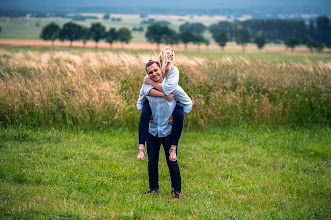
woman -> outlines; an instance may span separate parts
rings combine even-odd
[[[170,47],[166,47],[159,53],[159,61],[164,79],[162,83],[155,82],[149,78],[145,76],[144,83],[152,85],[156,89],[162,92],[167,96],[171,96],[171,95],[178,85],[179,77],[179,71],[175,64],[175,57],[174,50]],[[169,161],[177,161],[177,150],[178,142],[182,132],[184,116],[185,114],[182,106],[177,103],[177,104],[172,115],[173,120],[169,123],[173,123],[172,132],[172,142],[171,147],[169,151]],[[139,149],[137,159],[142,161],[145,157],[146,153],[144,148],[146,139],[147,137],[149,121],[152,115],[150,107],[148,102],[146,101],[143,106],[141,113],[139,125]]]

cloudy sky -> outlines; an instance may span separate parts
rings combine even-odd
[[[115,7],[140,8],[171,8],[180,10],[181,8],[200,9],[242,9],[253,8],[257,9],[272,8],[302,8],[326,9],[331,12],[331,0],[169,0],[165,1],[155,0],[113,0],[0,0],[0,8],[3,9],[54,9],[72,7],[88,8],[89,7]]]

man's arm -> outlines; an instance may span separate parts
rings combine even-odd
[[[152,88],[153,90],[153,87],[152,86],[147,84],[143,84],[140,91],[139,97],[137,102],[137,106],[136,104],[138,110],[141,111],[142,108],[147,98],[147,96],[149,93]]]

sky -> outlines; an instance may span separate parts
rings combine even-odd
[[[186,9],[247,9],[247,8],[260,10],[266,8],[270,9],[275,8],[275,9],[280,8],[319,8],[326,10],[331,11],[331,0],[169,0],[165,1],[155,0],[103,0],[0,0],[0,8],[4,10],[11,9],[29,9],[27,10],[36,9],[38,10],[43,9],[52,9],[76,7],[84,8],[93,7],[104,7],[109,8],[113,7],[130,8],[171,8],[175,10]]]

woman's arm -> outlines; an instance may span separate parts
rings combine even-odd
[[[179,72],[178,68],[174,66],[169,74],[169,76],[163,80],[162,85],[162,90],[166,95],[170,94],[174,92],[178,85],[179,79]]]
[[[163,92],[162,85],[162,83],[155,82],[148,77],[145,77],[144,79],[144,83],[152,85],[153,87],[162,92]]]
[[[164,94],[165,93],[159,91],[156,89],[151,89],[149,93],[150,96],[157,97],[162,97],[170,101],[174,99],[175,95],[174,97],[174,94],[169,94],[168,96]]]

